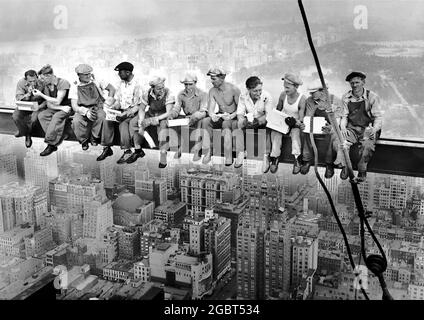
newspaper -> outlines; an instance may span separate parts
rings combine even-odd
[[[176,119],[168,120],[168,127],[184,126],[188,126],[189,124],[189,118],[179,118],[181,119]]]
[[[302,132],[308,133],[312,132],[314,134],[323,134],[322,129],[326,124],[326,122],[325,117],[313,117],[313,121],[311,121],[311,117],[309,116],[305,116],[303,120],[305,127],[304,131]]]
[[[267,125],[265,125],[269,128],[282,133],[287,134],[290,130],[289,126],[286,124],[285,119],[289,116],[281,111],[275,110],[277,109],[273,109],[266,115]]]
[[[17,101],[16,104],[18,110],[23,111],[36,111],[38,108],[38,102],[22,101]]]
[[[122,115],[122,111],[118,110],[116,110],[104,107],[104,110],[106,114],[106,120],[109,121],[113,121],[117,122],[116,117],[116,116],[120,116]]]

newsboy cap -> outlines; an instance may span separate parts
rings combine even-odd
[[[149,83],[150,86],[155,86],[157,85],[165,82],[166,78],[158,76],[154,76],[156,77],[153,77],[151,81]]]
[[[210,68],[207,74],[207,76],[218,76],[223,75],[225,76],[227,74],[226,71],[225,71],[221,68],[217,67],[214,67]]]
[[[87,74],[92,72],[93,70],[93,69],[90,65],[86,64],[80,64],[75,68],[75,72],[78,74]]]
[[[120,71],[123,70],[132,72],[134,69],[134,68],[133,64],[132,64],[128,62],[122,62],[116,66],[114,70],[116,71]]]
[[[311,93],[324,89],[323,88],[322,84],[320,80],[317,80],[308,85],[308,91]],[[326,82],[326,87],[328,90],[328,85]]]
[[[283,80],[295,85],[302,85],[303,83],[298,76],[295,75],[291,73],[286,73],[282,79]]]
[[[363,81],[366,77],[366,74],[360,71],[354,71],[350,73],[349,73],[346,78],[347,79],[345,79],[348,83],[352,78],[357,77],[361,78]]]
[[[183,78],[182,78],[180,82],[184,84],[187,83],[193,83],[197,82],[197,76],[195,74],[187,73],[186,73]]]

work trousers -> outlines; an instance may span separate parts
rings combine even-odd
[[[50,145],[55,146],[59,145],[62,142],[64,134],[66,122],[69,117],[70,117],[71,113],[67,113],[63,111],[59,110],[55,110],[48,108],[38,113],[39,122],[45,133],[45,142]]]

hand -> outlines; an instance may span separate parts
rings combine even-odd
[[[96,112],[92,110],[88,110],[86,114],[86,117],[91,121],[92,121],[96,120],[97,116],[96,117]]]
[[[191,126],[195,124],[198,120],[196,116],[194,115],[196,114],[194,114],[190,116],[189,119],[189,126]]]
[[[167,120],[173,120],[174,118],[174,116],[172,115],[168,115]]]
[[[321,129],[324,134],[330,134],[332,129],[331,125],[328,124],[324,126],[323,125],[322,129]]]
[[[70,113],[71,109],[71,107],[69,106],[61,106],[60,110],[66,113]]]
[[[215,122],[217,122],[219,120],[219,116],[216,114],[211,114],[210,116],[212,121]]]
[[[369,138],[370,140],[374,140],[376,137],[376,130],[372,127],[368,127],[367,129],[369,133]]]
[[[299,128],[303,131],[305,128],[305,124],[303,122],[299,121],[297,121],[297,124]]]
[[[238,122],[238,129],[243,129],[245,126],[245,119],[243,118],[244,119],[239,119]]]
[[[151,119],[153,118],[145,118],[147,119],[143,119],[140,124],[140,128],[145,128],[150,126],[151,124]]]
[[[42,95],[41,91],[40,91],[37,89],[33,89],[32,92],[33,95],[36,96],[41,96]]]
[[[157,126],[158,124],[159,126],[159,121],[158,117],[154,117],[150,118],[151,120],[151,125]]]
[[[105,99],[104,106],[108,108],[112,108],[113,104],[114,106],[115,100],[113,97],[108,97]]]
[[[231,115],[228,113],[224,113],[222,117],[223,119],[224,120],[228,120],[226,121],[231,120]]]

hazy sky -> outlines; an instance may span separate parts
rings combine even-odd
[[[0,11],[2,15],[0,22],[0,41],[27,40],[55,37],[82,36],[95,36],[107,34],[133,34],[169,30],[177,28],[217,26],[224,26],[230,24],[244,24],[248,21],[289,21],[300,18],[299,8],[296,0],[187,0],[82,0],[0,0]],[[391,33],[396,33],[420,31],[424,29],[421,21],[424,11],[424,1],[403,0],[303,0],[304,5],[311,20],[315,18],[323,19],[330,24],[342,19],[347,25],[352,25],[354,17],[354,6],[359,5],[366,5],[369,17],[369,27],[376,31],[384,24],[383,30],[387,30]],[[59,30],[55,28],[55,22],[58,18],[59,12],[63,7],[67,8],[67,30]]]

